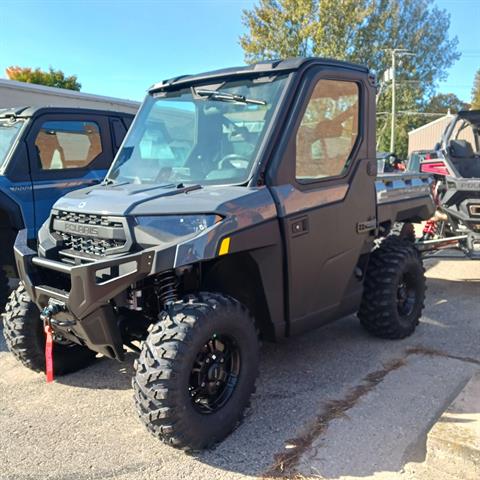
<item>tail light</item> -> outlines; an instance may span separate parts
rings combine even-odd
[[[445,176],[451,175],[444,161],[439,161],[434,161],[422,162],[420,166],[420,170],[422,173],[435,174]]]

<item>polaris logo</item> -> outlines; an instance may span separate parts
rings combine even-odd
[[[126,241],[126,236],[123,227],[117,226],[114,227],[101,225],[79,223],[74,221],[67,221],[54,218],[51,231],[67,233],[71,235],[90,237],[104,239],[121,240]]]
[[[74,223],[70,223],[66,222],[64,224],[65,230],[66,232],[70,232],[83,235],[96,236],[98,236],[99,232],[99,230],[97,227],[86,225]]]

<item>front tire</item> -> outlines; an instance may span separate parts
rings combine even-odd
[[[420,254],[410,241],[391,236],[383,240],[379,247],[372,252],[369,263],[364,284],[364,293],[358,315],[362,325],[372,334],[378,337],[388,339],[402,339],[412,334],[419,322],[424,306],[426,285],[425,272]]]
[[[13,291],[7,304],[3,315],[4,335],[8,349],[24,366],[34,371],[45,372],[45,344],[46,340],[38,308],[31,300],[24,287],[21,283],[18,288]],[[83,368],[92,363],[96,356],[95,352],[76,344],[60,344],[54,342],[53,354],[54,374],[58,376],[76,371]]]
[[[185,302],[175,305],[160,314],[160,321],[151,328],[148,338],[144,342],[139,359],[135,363],[135,375],[133,379],[134,399],[140,418],[151,433],[167,443],[178,448],[198,450],[209,447],[225,438],[238,424],[249,402],[258,372],[259,342],[253,320],[246,308],[233,298],[217,294],[203,293]]]

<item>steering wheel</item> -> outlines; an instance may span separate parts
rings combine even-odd
[[[228,163],[235,168],[240,169],[245,169],[249,167],[250,161],[246,156],[236,153],[232,153],[227,155],[221,159],[218,165],[218,169],[222,169],[226,167],[224,166]]]

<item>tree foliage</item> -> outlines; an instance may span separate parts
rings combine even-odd
[[[43,71],[39,68],[33,69],[29,67],[10,66],[6,70],[6,74],[9,79],[29,83],[44,85],[54,87],[80,91],[81,85],[78,81],[76,75],[67,76],[60,70],[56,70],[51,67],[49,67],[48,71]]]
[[[399,111],[421,111],[425,103],[424,99],[434,94],[436,83],[446,78],[448,69],[459,56],[456,38],[450,38],[448,33],[450,20],[447,12],[434,6],[430,0],[258,0],[258,4],[251,9],[243,11],[243,22],[248,32],[240,37],[240,43],[245,53],[245,60],[250,63],[261,60],[297,56],[316,56],[331,57],[367,65],[380,77],[391,66],[391,49],[402,48],[414,52],[413,56],[398,57],[397,82],[397,107]],[[390,123],[391,93],[387,87],[380,96],[378,108],[381,113],[378,118],[379,136],[379,148],[388,149],[389,129],[384,123]],[[396,151],[400,154],[406,154],[407,129],[416,127],[423,119],[399,115],[397,122],[397,133]]]
[[[471,108],[474,109],[480,109],[480,68],[476,73],[474,80],[474,83],[472,91],[472,101]]]
[[[446,94],[439,94],[435,95],[429,99],[425,106],[425,111],[429,113],[440,113],[447,114],[449,110],[453,114],[457,113],[461,110],[466,110],[470,108],[469,104],[459,99],[456,95],[452,93]]]

